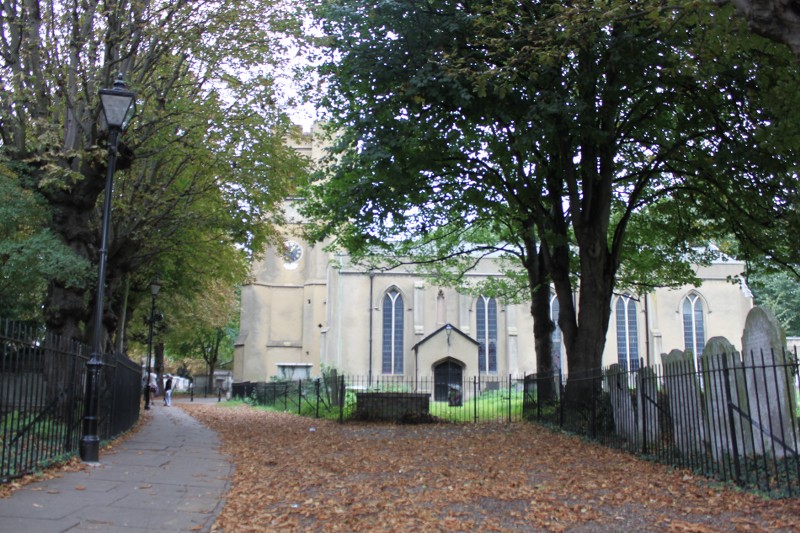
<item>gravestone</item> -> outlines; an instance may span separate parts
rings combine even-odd
[[[714,459],[719,460],[726,456],[751,454],[753,449],[752,442],[752,429],[750,425],[744,372],[739,354],[728,340],[723,337],[712,337],[706,344],[700,360],[703,374],[703,382],[706,414],[707,418],[707,436],[711,446]]]
[[[692,354],[675,349],[668,354],[662,354],[666,390],[671,418],[675,444],[682,454],[688,456],[699,455],[705,450],[704,441],[705,417],[702,407],[700,389],[694,358]]]
[[[749,410],[753,419],[753,427],[754,447],[757,454],[769,453],[778,458],[784,457],[787,453],[794,454],[797,441],[797,418],[796,414],[797,402],[793,383],[792,364],[785,354],[786,339],[774,314],[769,309],[754,307],[748,314],[742,339],[743,353],[748,392]]]
[[[640,440],[649,444],[657,442],[659,434],[658,385],[656,372],[650,367],[640,367],[636,375],[637,391],[637,420]]]
[[[356,409],[355,418],[361,420],[375,420],[409,422],[432,422],[436,420],[429,413],[430,399],[430,393],[376,392],[357,392],[356,397]]]
[[[612,364],[606,372],[606,383],[609,393],[616,434],[635,444],[636,434],[636,421],[634,415],[632,398],[628,387],[629,373],[618,364]]]

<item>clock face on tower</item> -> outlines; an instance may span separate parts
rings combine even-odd
[[[293,241],[286,241],[284,244],[285,248],[283,253],[284,267],[291,270],[297,268],[298,262],[302,255],[302,249],[300,245]]]

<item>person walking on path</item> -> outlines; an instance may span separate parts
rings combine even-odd
[[[167,406],[171,406],[171,398],[173,382],[171,375],[167,374],[166,378],[167,377],[164,390],[165,390],[164,405]]]

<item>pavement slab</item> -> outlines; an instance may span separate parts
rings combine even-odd
[[[138,531],[176,531],[209,532],[224,504],[234,466],[221,451],[219,436],[176,406],[167,407],[153,401],[149,418],[137,432],[107,451],[102,450],[98,463],[79,472],[65,472],[59,477],[29,484],[0,501],[0,533],[51,533],[97,531],[112,533],[134,533]]]

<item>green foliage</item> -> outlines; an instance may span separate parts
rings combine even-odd
[[[44,301],[48,283],[55,279],[68,286],[82,287],[91,279],[89,263],[64,245],[47,226],[50,218],[50,212],[43,198],[37,193],[22,186],[28,170],[25,166],[3,161],[0,156],[0,197],[4,199],[0,205],[0,308],[4,317],[23,320],[42,321],[41,308]]]
[[[749,285],[754,294],[756,305],[763,306],[771,309],[780,322],[787,336],[800,336],[800,279],[793,275],[786,272],[772,272],[759,271],[751,272],[748,278]]]

